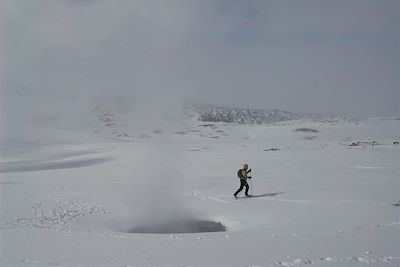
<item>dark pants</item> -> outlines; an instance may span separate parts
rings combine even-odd
[[[245,192],[246,196],[247,194],[248,196],[249,186],[246,180],[242,179],[240,179],[240,187],[234,194],[235,198],[243,189],[243,187],[246,187]]]

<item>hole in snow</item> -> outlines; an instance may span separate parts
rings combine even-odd
[[[124,232],[131,233],[146,233],[163,234],[186,233],[193,233],[216,232],[222,232],[226,231],[226,226],[219,222],[212,221],[206,220],[182,220],[180,221],[174,221],[162,223],[143,225],[136,226],[136,227]]]

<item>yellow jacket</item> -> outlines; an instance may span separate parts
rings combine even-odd
[[[244,180],[246,181],[246,180],[251,178],[252,177],[248,176],[249,172],[249,170],[242,169],[241,172],[242,176],[241,174],[242,177],[240,178]]]

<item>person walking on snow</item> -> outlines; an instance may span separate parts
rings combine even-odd
[[[237,174],[238,174],[238,178],[240,178],[240,186],[238,190],[234,193],[234,197],[237,198],[237,196],[243,189],[245,186],[245,193],[246,197],[250,197],[250,195],[248,193],[249,189],[249,185],[248,184],[247,179],[251,179],[251,175],[250,177],[249,174],[251,171],[251,169],[248,169],[248,165],[246,164],[244,164],[243,169],[240,169]]]

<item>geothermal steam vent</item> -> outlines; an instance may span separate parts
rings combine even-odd
[[[226,227],[220,222],[211,221],[207,220],[195,220],[190,219],[186,220],[176,221],[171,221],[163,223],[159,223],[146,225],[141,225],[127,231],[125,232],[132,233],[146,233],[163,234],[186,233],[193,233],[216,232],[221,232],[226,231]]]

